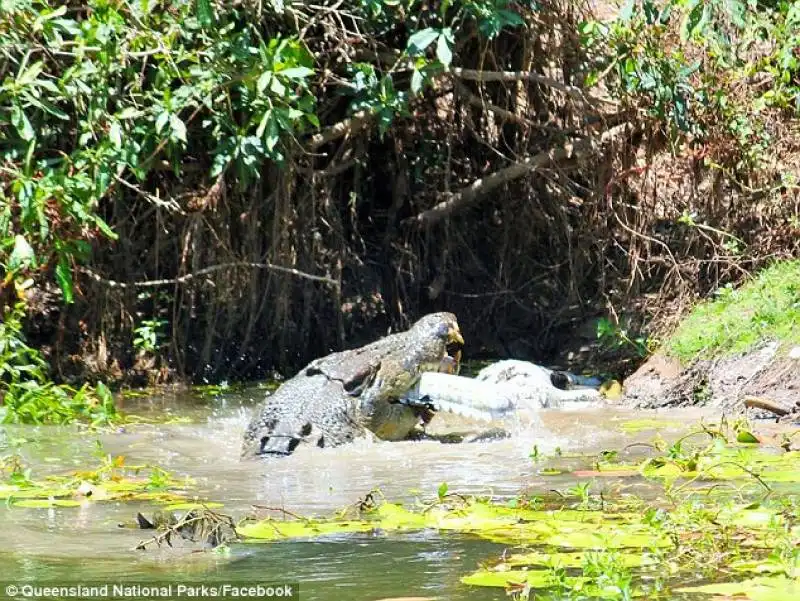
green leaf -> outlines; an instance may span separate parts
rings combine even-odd
[[[760,577],[734,583],[717,583],[698,586],[693,586],[676,589],[677,592],[696,593],[702,593],[708,595],[723,595],[727,598],[735,597],[754,601],[795,601],[800,595],[800,585],[796,580],[782,576]]]
[[[411,79],[410,86],[412,93],[417,94],[422,90],[424,83],[424,76],[422,72],[418,69],[414,69]]]
[[[273,75],[273,71],[264,71],[259,77],[256,84],[256,87],[259,93],[263,93],[267,89],[271,82]]]
[[[61,289],[65,302],[69,304],[74,303],[73,290],[73,283],[71,271],[66,255],[61,255],[55,269],[55,277]]]
[[[183,121],[175,114],[171,114],[169,118],[171,128],[173,137],[185,143],[187,142],[186,131],[186,127]]]
[[[265,111],[265,112],[260,121],[259,125],[256,130],[256,134],[258,137],[262,137],[265,131],[267,126],[272,118],[272,109]]]
[[[736,441],[740,443],[757,444],[760,442],[758,438],[756,438],[752,433],[742,430],[737,433]]]
[[[165,112],[160,113],[156,119],[155,124],[156,132],[159,133],[163,130],[170,118],[170,115],[168,111],[163,111]]]
[[[692,4],[692,8],[684,18],[681,30],[681,36],[682,40],[685,40],[692,36],[695,32],[701,29],[701,24],[705,24],[705,18],[704,20],[706,4],[700,0],[693,0]]]
[[[440,63],[446,67],[449,67],[452,61],[452,49],[444,34],[441,34],[437,40],[436,55]]]
[[[281,97],[286,95],[286,87],[281,83],[277,77],[271,80],[270,89],[276,95]]]
[[[104,220],[98,216],[95,216],[94,219],[95,224],[105,236],[112,240],[117,240],[118,236]]]
[[[28,141],[32,140],[34,138],[35,134],[33,127],[22,109],[19,105],[15,105],[12,109],[11,116],[11,120],[18,133],[23,140]]]
[[[35,63],[17,77],[16,83],[21,86],[27,86],[33,83],[43,70],[45,65],[40,61]]]
[[[138,117],[144,114],[144,112],[134,107],[129,106],[123,109],[116,117],[121,120],[133,119]]]
[[[107,386],[101,381],[96,384],[96,392],[98,397],[102,402],[107,403],[113,403],[113,396]]]
[[[440,31],[432,28],[427,28],[416,32],[408,39],[407,45],[407,49],[410,54],[417,54],[421,53],[440,36]]]
[[[444,482],[440,484],[437,491],[439,499],[443,499],[447,494],[448,490],[448,483]]]
[[[122,133],[120,125],[118,121],[113,121],[109,129],[109,138],[116,149],[120,149],[122,146]]]
[[[35,265],[35,254],[32,247],[28,243],[24,236],[17,234],[14,239],[14,247],[10,256],[8,267],[10,271],[15,271]]]
[[[197,0],[196,9],[198,20],[203,28],[210,28],[215,22],[213,9],[209,0]]]
[[[17,507],[36,508],[69,507],[76,507],[81,505],[81,502],[68,499],[29,499],[27,500],[13,501],[12,504]]]
[[[742,29],[746,26],[745,16],[747,11],[747,7],[746,3],[739,0],[727,0],[727,9],[726,14],[730,16],[732,22],[737,28]]]
[[[304,79],[314,74],[314,70],[307,67],[301,67],[297,67],[289,68],[284,70],[278,71],[279,74],[288,78],[297,80]]]

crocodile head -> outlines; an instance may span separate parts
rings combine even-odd
[[[398,402],[417,382],[422,372],[452,368],[454,361],[448,354],[448,348],[460,347],[464,343],[455,315],[443,312],[426,315],[405,332],[390,335],[365,346],[325,356],[312,362],[265,400],[245,433],[242,455],[289,455],[303,442],[319,447],[343,444],[356,438],[373,435],[381,439],[392,440],[406,438],[426,415],[427,408]]]
[[[357,410],[358,419],[369,430],[379,438],[387,440],[396,440],[406,438],[421,420],[429,421],[431,416],[428,404],[415,405],[406,400],[407,393],[416,385],[423,371],[450,371],[457,368],[461,347],[464,343],[455,315],[448,313],[435,313],[423,317],[406,332],[394,339],[394,349],[382,358],[378,364],[374,365],[367,378],[367,384],[358,395],[359,399]],[[447,353],[453,349],[455,358]]]

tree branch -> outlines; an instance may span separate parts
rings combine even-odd
[[[345,136],[351,133],[356,133],[365,127],[370,120],[370,116],[365,110],[357,113],[350,118],[345,119],[331,126],[322,132],[312,135],[306,145],[307,150],[313,151],[330,142]]]
[[[86,275],[95,281],[111,288],[119,288],[124,289],[135,288],[158,287],[168,285],[187,283],[193,279],[218,271],[241,267],[260,269],[265,269],[327,284],[338,289],[338,282],[328,277],[311,274],[292,268],[266,263],[238,262],[231,262],[212,266],[174,278],[142,281],[130,283],[120,282],[106,279],[84,267],[78,267],[77,271]]]
[[[584,89],[576,86],[570,85],[531,71],[483,71],[453,67],[451,72],[460,79],[484,82],[511,82],[523,80],[533,81],[542,85],[561,91],[571,97],[589,104],[596,101],[614,104],[619,104],[613,101],[587,95]]]
[[[540,153],[515,164],[495,172],[484,178],[477,179],[467,186],[452,194],[445,200],[410,219],[418,225],[430,226],[469,206],[498,187],[550,164],[574,157],[580,158],[597,152],[601,146],[628,134],[630,124],[624,123],[608,130],[601,135],[599,140],[595,137],[588,137],[574,143]]]

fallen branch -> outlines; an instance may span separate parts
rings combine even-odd
[[[469,206],[480,198],[507,183],[548,165],[570,158],[581,158],[597,152],[601,146],[618,139],[629,132],[629,124],[625,123],[607,130],[598,138],[593,136],[540,153],[508,167],[476,180],[467,186],[452,194],[445,200],[410,219],[418,225],[430,226]]]
[[[266,263],[238,262],[232,262],[212,266],[174,278],[150,280],[128,283],[106,279],[84,267],[78,267],[77,271],[86,275],[95,281],[111,288],[122,288],[120,289],[155,287],[186,283],[194,279],[217,271],[240,267],[245,267],[259,269],[265,269],[327,284],[335,288],[339,286],[338,282],[328,277],[311,274],[292,268]]]
[[[792,412],[778,403],[762,397],[756,397],[748,396],[744,398],[744,403],[745,407],[765,410],[781,417],[788,415]]]

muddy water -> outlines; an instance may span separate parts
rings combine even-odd
[[[604,408],[570,408],[523,416],[514,423],[489,425],[466,421],[451,415],[437,416],[431,426],[435,432],[472,431],[500,425],[513,433],[512,438],[471,444],[441,444],[437,442],[359,443],[334,449],[308,450],[280,460],[240,461],[240,438],[253,406],[264,393],[256,389],[206,400],[192,396],[126,400],[126,412],[161,417],[166,412],[192,419],[192,423],[129,425],[117,432],[95,435],[69,428],[41,427],[7,427],[0,439],[1,450],[19,452],[36,477],[97,465],[98,441],[105,453],[125,456],[127,464],[157,464],[177,476],[189,476],[197,482],[191,493],[224,504],[224,512],[241,517],[257,506],[286,509],[299,514],[323,514],[352,504],[376,487],[388,498],[397,501],[434,497],[441,482],[447,482],[451,491],[501,496],[569,487],[575,479],[540,475],[541,468],[554,465],[571,468],[591,465],[591,459],[568,457],[535,462],[529,458],[534,445],[542,456],[559,449],[565,454],[590,454],[653,437],[654,430],[624,435],[620,427],[626,420],[648,418],[670,422],[660,433],[666,438],[676,436],[702,415],[696,411],[670,411],[664,414],[623,411]],[[502,547],[463,536],[441,537],[431,532],[386,536],[360,535],[313,542],[287,542],[265,545],[234,545],[229,554],[195,553],[185,548],[132,551],[144,533],[118,527],[118,523],[131,521],[137,511],[152,513],[154,506],[143,503],[95,503],[76,508],[36,509],[0,508],[0,580],[22,577],[31,578],[105,580],[112,578],[150,580],[173,575],[199,582],[214,575],[246,582],[289,580],[301,583],[301,598],[363,601],[405,596],[457,599],[503,599],[505,594],[465,588],[458,579],[481,562],[502,552]]]

